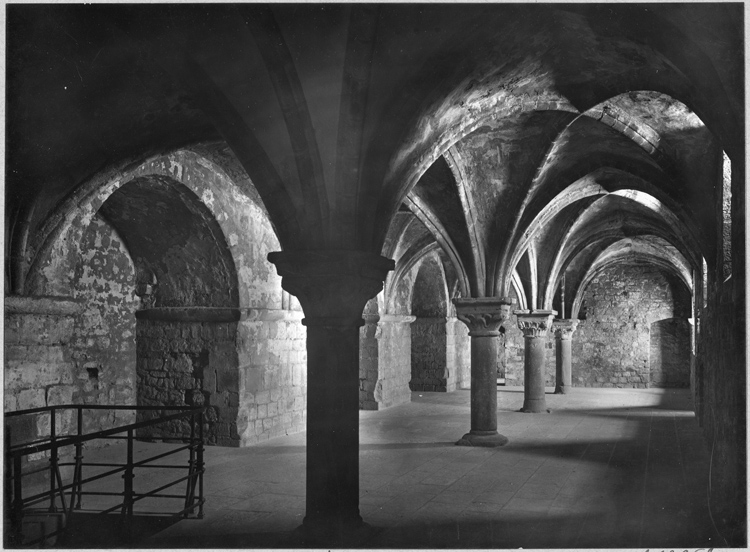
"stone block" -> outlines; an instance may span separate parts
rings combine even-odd
[[[266,404],[270,403],[271,398],[270,391],[264,390],[256,393],[255,397],[255,401],[257,405]]]
[[[24,410],[46,406],[46,396],[44,389],[27,389],[19,392],[17,396],[18,402],[18,410]]]
[[[50,387],[47,392],[47,406],[53,406],[73,403],[73,395],[76,390],[75,387],[67,385],[60,385],[58,386]]]
[[[278,403],[276,402],[272,402],[267,405],[267,414],[269,417],[273,417],[277,416],[278,412]]]

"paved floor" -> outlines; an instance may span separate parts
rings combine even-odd
[[[524,414],[517,411],[523,403],[523,388],[501,387],[498,394],[499,431],[510,439],[508,446],[494,449],[458,447],[453,444],[469,427],[469,391],[449,393],[414,393],[411,403],[380,411],[361,412],[360,507],[364,520],[375,528],[359,546],[370,548],[652,548],[666,549],[726,546],[713,527],[706,503],[710,456],[691,408],[689,390],[573,388],[569,395],[546,395],[551,414]],[[229,547],[256,548],[305,546],[297,529],[304,516],[305,434],[296,434],[244,449],[207,448],[206,501],[204,520],[190,519],[142,533],[133,545],[146,548]],[[173,445],[137,443],[136,456],[166,449]],[[136,487],[159,479],[158,474],[137,476]],[[98,453],[104,457],[118,453],[119,446]]]

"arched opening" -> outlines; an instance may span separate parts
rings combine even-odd
[[[194,405],[207,406],[207,441],[211,444],[239,446],[237,419],[239,403],[239,377],[236,344],[238,313],[238,284],[233,260],[227,244],[213,215],[192,191],[172,179],[155,175],[134,179],[115,191],[101,207],[100,212],[123,239],[134,262],[136,273],[136,294],[140,295],[142,308],[137,312],[136,339],[136,404],[147,406],[175,406]],[[142,431],[139,437],[170,439],[188,437],[190,428],[184,421],[177,421],[164,426],[155,426]]]

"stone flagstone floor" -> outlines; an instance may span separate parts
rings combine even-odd
[[[548,389],[548,414],[525,414],[518,412],[523,402],[523,388],[500,387],[498,393],[498,428],[511,442],[497,449],[458,447],[453,444],[469,427],[469,390],[446,393],[413,393],[412,402],[381,411],[360,411],[360,510],[365,521],[376,528],[355,546],[367,548],[686,548],[727,546],[715,529],[706,506],[710,454],[691,409],[689,390],[573,388],[569,395],[555,395]],[[131,546],[147,548],[299,548],[308,545],[295,530],[304,518],[305,434],[295,434],[243,449],[208,447],[206,451],[205,518],[181,520],[153,534],[137,535]],[[175,445],[138,442],[135,455],[154,454]],[[138,474],[135,487],[153,485],[159,473]],[[96,453],[102,459],[122,452],[117,445]]]

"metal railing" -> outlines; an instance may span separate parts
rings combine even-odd
[[[35,539],[25,539],[22,528],[24,516],[36,513],[60,513],[70,521],[76,510],[82,510],[82,496],[88,495],[123,497],[117,505],[96,512],[100,514],[110,514],[118,511],[124,520],[132,521],[135,503],[146,498],[160,498],[181,499],[182,509],[167,515],[187,517],[197,511],[197,518],[203,518],[203,484],[204,464],[203,417],[206,407],[131,406],[109,405],[60,405],[5,413],[6,422],[5,445],[5,502],[6,520],[11,527],[6,527],[6,546],[30,546],[42,544],[65,533],[64,526]],[[184,445],[144,459],[134,460],[134,444],[136,430],[180,419],[190,419],[190,437],[181,438]],[[127,410],[135,412],[159,411],[175,413],[87,434],[83,434],[84,410]],[[125,463],[83,462],[84,443],[99,439],[126,439],[126,458]],[[14,443],[10,421],[25,416],[44,416],[49,415],[49,435],[28,442]],[[136,492],[133,487],[134,471],[138,468],[187,469],[187,475],[182,475],[147,492]],[[85,491],[84,485],[122,472],[123,486],[122,492],[108,491]],[[24,477],[49,471],[49,489],[24,497]],[[75,410],[77,421],[75,435],[57,435],[57,413]],[[23,470],[24,458],[37,453],[49,453],[49,465]],[[190,453],[187,465],[182,464],[154,464],[154,462],[186,450]],[[72,461],[61,461],[60,452],[64,447],[74,447],[75,453]],[[63,482],[61,467],[72,466],[72,482]],[[183,481],[186,485],[185,492],[180,494],[163,492]],[[104,468],[103,472],[84,478],[84,467],[100,469]],[[168,513],[138,511],[138,515],[164,515]]]

